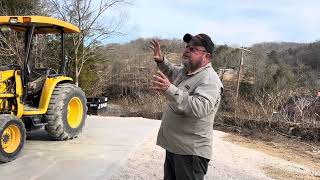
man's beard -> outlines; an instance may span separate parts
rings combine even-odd
[[[190,61],[190,59],[184,58],[183,57],[182,62],[183,64],[187,70],[187,71],[191,71],[192,72],[196,70],[201,67],[201,61],[199,61],[195,64],[192,64]]]
[[[191,70],[191,66],[192,66],[189,59],[184,58],[183,57],[182,62],[184,66],[188,71]]]

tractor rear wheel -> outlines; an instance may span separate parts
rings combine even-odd
[[[4,115],[0,115],[0,142],[1,140],[0,147],[0,162],[8,162],[14,160],[19,154],[23,148],[26,138],[26,130],[24,125],[22,121],[20,120],[15,116],[11,115],[3,114]]]
[[[82,130],[85,123],[86,115],[87,112],[86,99],[84,92],[80,88],[73,84],[66,83],[64,84],[59,84],[54,90],[51,97],[46,117],[47,117],[48,124],[45,127],[49,135],[58,140],[64,140],[71,139],[77,136]]]

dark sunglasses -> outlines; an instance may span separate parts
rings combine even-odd
[[[189,49],[190,52],[194,52],[198,51],[207,52],[206,50],[202,50],[192,46],[187,45],[187,46],[184,47],[187,49]]]

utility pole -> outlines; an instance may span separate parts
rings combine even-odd
[[[244,57],[243,59],[244,51],[252,53],[250,52],[253,52],[249,50],[244,48],[236,48],[241,50],[241,58],[239,64],[238,76],[237,83],[236,94],[236,98],[238,101],[239,91],[240,84],[241,72],[242,72]]]

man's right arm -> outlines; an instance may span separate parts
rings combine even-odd
[[[149,46],[153,51],[153,57],[154,59],[157,63],[158,67],[160,70],[160,71],[164,73],[171,82],[174,80],[178,73],[181,68],[176,66],[172,64],[163,56],[161,52],[160,43],[156,40],[153,39],[150,43],[150,46]]]

